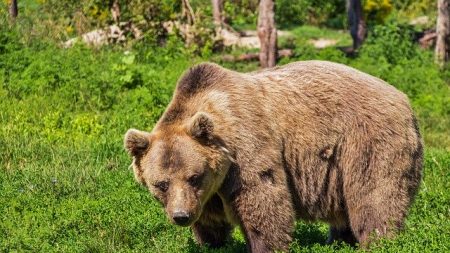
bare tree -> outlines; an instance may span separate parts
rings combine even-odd
[[[437,36],[435,52],[435,59],[437,63],[441,66],[448,60],[449,56],[450,44],[449,46],[450,40],[450,29],[449,10],[450,6],[449,2],[450,0],[438,0],[438,11],[437,24],[436,28]]]
[[[18,11],[17,0],[11,0],[9,8],[9,13],[11,18],[12,17],[14,20],[18,15]]]
[[[258,36],[260,40],[261,47],[259,56],[260,60],[260,64],[263,68],[275,66],[277,57],[277,30],[275,24],[275,16],[274,11],[275,5],[273,0],[260,0],[259,6],[258,29]]]
[[[348,20],[350,28],[350,33],[352,37],[353,41],[353,49],[355,50],[360,47],[366,36],[366,24],[364,20],[363,13],[362,5],[360,0],[348,0],[347,2]]]

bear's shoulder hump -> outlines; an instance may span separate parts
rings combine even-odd
[[[221,80],[224,76],[224,70],[219,66],[215,64],[209,63],[201,63],[189,69],[181,78],[178,83],[177,87],[177,91],[180,95],[189,96],[194,94],[211,86]]]

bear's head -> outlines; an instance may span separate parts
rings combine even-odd
[[[231,158],[228,151],[214,131],[214,121],[209,113],[198,112],[183,124],[157,125],[151,133],[131,129],[126,133],[124,143],[126,149],[133,158],[132,165],[136,180],[146,186],[159,202],[161,202],[169,219],[174,223],[183,226],[189,226],[200,218],[203,208],[211,196],[217,192],[223,181],[231,164]]]

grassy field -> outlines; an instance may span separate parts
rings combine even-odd
[[[14,31],[2,30],[0,44],[0,252],[7,252],[187,252],[246,252],[242,234],[236,229],[232,241],[223,249],[211,250],[197,246],[189,229],[173,226],[167,221],[162,209],[146,190],[135,183],[129,166],[130,162],[122,147],[124,133],[129,127],[150,130],[168,103],[177,80],[183,71],[197,62],[219,59],[218,55],[191,56],[177,40],[170,40],[165,48],[136,47],[127,51],[111,48],[95,50],[79,46],[66,50],[51,44],[22,44]],[[426,154],[423,184],[407,220],[405,229],[396,239],[383,241],[372,246],[373,252],[450,252],[450,93],[449,88],[450,70],[440,71],[433,63],[431,54],[403,41],[401,35],[393,28],[380,28],[375,36],[369,40],[356,58],[347,58],[339,51],[332,48],[317,50],[301,41],[312,34],[328,34],[316,32],[316,28],[307,27],[292,30],[297,39],[294,58],[288,60],[284,59],[280,64],[295,60],[322,59],[345,63],[382,78],[408,94],[419,119],[426,146]],[[298,221],[291,252],[352,252],[358,250],[345,245],[324,245],[327,234],[327,225],[319,223],[307,224]],[[240,71],[255,69],[256,64],[238,63],[217,62]],[[338,38],[336,31],[331,38]]]

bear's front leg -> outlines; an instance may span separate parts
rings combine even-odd
[[[276,250],[287,251],[292,240],[292,235],[294,228],[295,215],[290,195],[286,186],[280,182],[279,184],[274,180],[265,180],[268,178],[263,178],[263,184],[255,184],[251,186],[243,186],[235,197],[231,204],[236,216],[239,221],[246,238],[248,251],[255,253],[273,252]]]
[[[224,224],[210,224],[206,225],[198,222],[192,225],[192,229],[197,242],[202,245],[207,244],[209,247],[216,248],[224,246],[227,240],[230,236],[231,229],[232,229],[231,225],[223,223]]]

